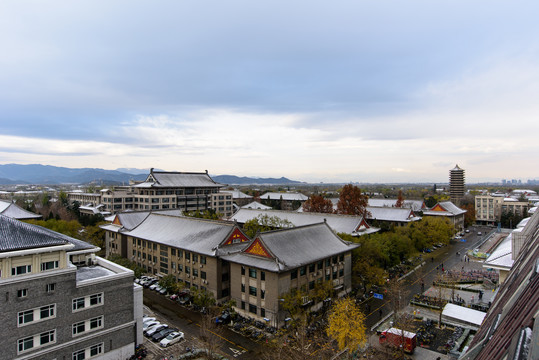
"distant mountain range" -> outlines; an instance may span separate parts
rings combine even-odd
[[[141,181],[145,180],[150,170],[141,169],[125,168],[114,170],[107,170],[95,168],[69,168],[35,164],[31,165],[9,164],[5,165],[0,165],[0,184],[8,185],[19,184],[47,184],[51,185],[60,184],[87,184],[92,183],[108,185],[117,185],[128,184],[130,180]],[[240,177],[232,175],[219,175],[215,176],[211,176],[213,180],[219,183],[232,185],[265,184],[273,184],[277,185],[302,183],[282,177],[280,178],[262,178]]]

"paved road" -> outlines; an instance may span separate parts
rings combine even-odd
[[[431,253],[422,254],[426,264],[413,274],[401,280],[402,286],[405,291],[403,297],[406,304],[408,304],[411,298],[418,293],[422,293],[421,282],[424,282],[425,289],[428,289],[432,284],[438,272],[437,267],[441,270],[442,264],[445,270],[456,267],[461,268],[459,264],[463,255],[467,250],[475,248],[486,236],[494,228],[483,226],[475,226],[473,230],[465,235],[466,242],[453,242],[447,246],[438,249]],[[371,298],[361,304],[366,308],[369,306],[370,310],[366,320],[368,330],[391,312],[391,307],[387,299],[382,300]],[[478,230],[482,232],[481,236],[477,235]],[[460,256],[455,255],[460,252]]]
[[[160,315],[167,319],[169,325],[176,327],[185,333],[187,338],[200,337],[200,332],[201,314],[187,309],[170,300],[164,296],[144,287],[143,297],[144,295],[144,304]],[[213,333],[216,338],[219,345],[219,349],[230,358],[243,359],[255,359],[259,358],[264,346],[232,331],[225,326],[217,328],[219,330]]]

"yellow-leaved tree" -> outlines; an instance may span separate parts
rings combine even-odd
[[[328,320],[328,328],[327,330],[328,336],[337,341],[339,349],[342,350],[348,347],[348,352],[351,353],[365,344],[367,340],[365,322],[365,317],[363,313],[351,298],[340,298],[332,307]]]

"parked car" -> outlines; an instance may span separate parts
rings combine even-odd
[[[145,323],[153,321],[154,321],[155,323],[156,319],[155,317],[143,317],[143,323]]]
[[[480,231],[476,234],[480,236],[482,235],[482,232]]]
[[[158,324],[160,325],[153,326],[147,329],[145,333],[145,334],[147,337],[151,337],[156,333],[166,328],[168,328],[168,325],[166,324]]]
[[[144,332],[151,327],[157,325],[161,324],[160,323],[159,321],[155,321],[155,320],[153,321],[143,322],[143,330]]]
[[[468,233],[471,231],[468,229],[466,229],[465,232]]]
[[[165,295],[167,292],[166,288],[162,287],[158,292],[163,295]]]
[[[149,287],[150,290],[154,290],[158,287],[159,287],[158,283],[156,282],[151,285]]]
[[[169,334],[163,339],[159,342],[161,347],[166,347],[174,344],[184,339],[184,333],[182,332],[177,331]]]
[[[178,329],[172,328],[167,328],[157,332],[152,336],[151,340],[154,342],[159,342],[171,333],[174,332],[178,331]]]
[[[158,279],[153,278],[151,279],[146,280],[143,284],[143,286],[147,288],[156,283],[157,281],[158,283]]]

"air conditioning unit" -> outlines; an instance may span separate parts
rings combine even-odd
[[[326,275],[329,275],[331,271],[331,269],[327,268],[326,271]]]
[[[186,277],[189,278],[190,276],[190,274],[187,274]]]
[[[199,264],[201,265],[198,267],[203,268],[203,264]]]
[[[191,261],[188,259],[186,259],[186,262],[189,263]]]

